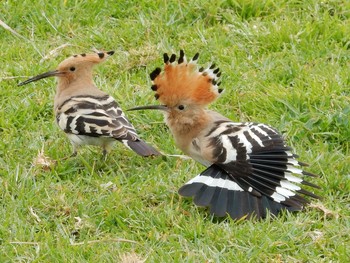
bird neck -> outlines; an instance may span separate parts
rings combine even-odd
[[[176,114],[168,113],[166,116],[166,122],[172,133],[174,137],[176,143],[179,148],[186,153],[188,147],[191,143],[194,138],[198,137],[199,134],[205,130],[212,121],[209,113],[204,109],[197,109],[199,110],[189,112],[185,114]]]
[[[60,78],[59,77],[55,96],[54,105],[55,112],[59,106],[65,101],[73,96],[89,95],[94,96],[103,96],[106,94],[105,93],[97,88],[94,83],[91,77],[87,78],[81,78],[74,79]]]
[[[58,91],[62,91],[66,89],[71,89],[72,87],[79,86],[88,86],[93,85],[92,71],[88,69],[83,70],[85,71],[78,71],[74,74],[67,74],[58,78]]]

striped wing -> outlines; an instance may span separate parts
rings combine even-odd
[[[317,186],[302,179],[298,175],[315,176],[301,169],[305,164],[298,162],[295,155],[291,153],[291,148],[285,145],[285,141],[276,130],[264,124],[250,123],[235,123],[228,121],[220,121],[215,123],[214,127],[206,136],[209,142],[207,146],[213,148],[214,164],[180,188],[179,193],[184,196],[194,196],[194,202],[200,206],[211,206],[211,212],[217,216],[223,216],[227,213],[233,218],[240,218],[246,215],[261,218],[266,217],[266,209],[276,216],[283,208],[291,211],[300,210],[308,201],[302,196],[319,197],[304,189],[299,185],[306,185],[317,188]]]
[[[89,96],[83,95],[85,96],[74,96],[64,102],[58,109],[58,113],[56,116],[56,120],[59,126],[64,132],[79,135],[85,135],[95,137],[101,137],[101,136],[114,138],[123,141],[127,140],[135,141],[139,139],[134,128],[125,116],[122,110],[112,96],[106,95],[101,97]]]

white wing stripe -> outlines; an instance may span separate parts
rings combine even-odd
[[[288,181],[297,183],[301,183],[303,180],[300,178],[292,175],[291,173],[286,172],[285,171],[284,176]]]
[[[291,198],[290,197],[295,195],[295,193],[287,189],[280,187],[276,187],[276,192],[283,196],[287,198]]]
[[[261,140],[252,130],[248,130],[249,135],[262,147],[264,147],[264,146]]]
[[[279,203],[285,201],[286,199],[285,197],[280,194],[276,192],[274,192],[271,196],[272,199],[273,197],[273,200]]]
[[[237,156],[237,150],[233,147],[231,142],[228,137],[228,136],[224,135],[226,136],[222,136],[222,142],[223,146],[226,150],[226,159],[224,163],[228,163],[232,161],[232,160],[236,160]]]
[[[244,132],[240,133],[239,132],[238,136],[240,143],[242,143],[246,149],[247,153],[248,154],[252,152],[252,147],[253,147],[251,143],[249,142],[247,138],[243,133]]]
[[[71,100],[73,101],[78,102],[87,102],[92,103],[98,105],[103,105],[111,103],[114,101],[114,98],[110,96],[108,96],[105,100],[105,97],[100,98],[82,97],[75,97]]]
[[[214,187],[225,188],[229,190],[236,191],[244,191],[238,184],[230,180],[226,180],[219,178],[214,178],[207,176],[199,175],[195,177],[185,184],[200,183],[204,184],[210,187]]]
[[[281,187],[291,190],[292,190],[296,191],[301,189],[302,188],[294,184],[287,180],[281,180],[280,183]]]
[[[288,171],[295,174],[302,174],[303,171],[300,169],[293,167],[295,166],[287,165],[287,171]]]
[[[76,122],[78,117],[79,119],[79,116],[76,116],[72,121],[69,126],[71,131],[72,131],[72,133],[76,134],[80,133],[76,131]]]
[[[210,136],[211,137],[215,137],[219,136],[222,132],[226,131],[227,129],[226,123],[222,123],[224,124],[220,124]]]
[[[255,128],[253,129],[257,130],[257,131],[265,136],[269,137],[270,139],[270,136],[266,133],[268,132],[266,132],[262,129],[261,129],[260,125],[258,125],[253,127]],[[262,127],[267,127],[265,125]]]

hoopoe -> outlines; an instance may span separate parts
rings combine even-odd
[[[114,98],[97,88],[93,82],[92,73],[93,66],[104,61],[109,57],[115,53],[113,51],[88,54],[75,55],[66,59],[58,65],[57,69],[33,77],[19,84],[19,86],[48,77],[54,76],[58,78],[58,83],[54,100],[54,110],[57,124],[66,134],[73,146],[73,156],[77,154],[78,146],[85,145],[96,145],[102,147],[104,157],[112,147],[115,141],[121,142],[141,156],[159,155],[160,153],[140,139],[135,130]]]
[[[153,109],[162,110],[165,114],[165,121],[174,137],[176,145],[186,154],[208,168],[189,181],[179,189],[179,194],[186,197],[194,196],[194,203],[199,206],[210,207],[210,213],[218,217],[222,217],[228,214],[234,219],[254,217],[258,219],[266,217],[267,211],[276,216],[281,210],[298,211],[309,201],[304,196],[319,198],[318,196],[304,189],[299,185],[305,185],[316,188],[320,188],[297,175],[316,176],[302,169],[306,164],[296,161],[297,155],[293,154],[291,148],[287,146],[282,136],[273,128],[267,125],[253,122],[234,122],[218,113],[207,109],[207,105],[216,100],[223,90],[219,88],[220,69],[213,64],[206,68],[197,69],[198,52],[188,63],[182,49],[176,62],[176,54],[164,54],[164,71],[157,67],[150,75],[153,84],[151,88],[156,92],[155,96],[163,105],[142,106],[129,109],[134,110]]]

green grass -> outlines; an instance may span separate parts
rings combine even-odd
[[[1,48],[0,97],[0,262],[128,262],[145,260],[152,262],[347,262],[350,257],[350,143],[350,83],[349,70],[350,48],[350,5],[348,1],[318,1],[314,0],[270,1],[247,0],[181,1],[30,1],[0,1],[0,19],[19,35],[0,27]],[[254,121],[267,123],[281,131],[300,156],[300,160],[310,163],[310,171],[321,176],[311,181],[322,187],[317,193],[323,196],[323,201],[315,201],[301,213],[283,215],[275,220],[234,222],[228,219],[219,221],[211,218],[205,209],[196,207],[191,200],[181,198],[177,193],[177,188],[204,168],[193,161],[170,157],[143,159],[119,144],[104,162],[100,149],[85,147],[76,158],[60,160],[72,152],[70,144],[54,122],[53,107],[55,80],[49,79],[18,88],[16,84],[26,78],[55,68],[61,60],[75,53],[90,52],[93,48],[116,51],[115,55],[96,69],[95,80],[99,87],[115,97],[125,109],[135,106],[155,103],[150,87],[149,73],[156,67],[162,65],[162,53],[183,50],[190,56],[199,51],[204,65],[214,60],[223,72],[222,85],[226,92],[210,107],[237,121]],[[166,153],[179,154],[159,112],[126,112],[142,137]],[[48,169],[34,162],[41,150],[55,163]]]

